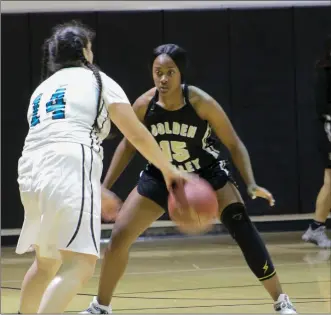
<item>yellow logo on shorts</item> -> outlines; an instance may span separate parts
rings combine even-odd
[[[266,260],[264,267],[263,265],[264,274],[266,274],[267,271],[269,267],[268,268],[268,263]]]

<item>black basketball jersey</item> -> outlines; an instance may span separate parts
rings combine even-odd
[[[149,105],[144,118],[144,123],[156,140],[163,152],[167,154],[170,162],[179,169],[189,172],[196,172],[215,163],[220,157],[220,152],[214,148],[213,143],[214,145],[216,140],[212,135],[212,130],[208,122],[200,118],[189,101],[188,92],[188,86],[184,85],[183,90],[183,94],[185,102],[184,106],[177,110],[171,111],[165,109],[157,104],[159,94],[157,90]],[[148,163],[147,170],[153,170],[156,168],[152,165]]]

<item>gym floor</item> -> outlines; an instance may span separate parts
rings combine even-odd
[[[248,268],[239,249],[228,235],[219,236],[185,237],[139,240],[132,248],[130,260],[125,276],[119,284],[112,302],[113,313],[214,313],[225,314],[238,313],[274,313],[272,300]],[[321,250],[311,244],[301,242],[301,232],[284,232],[282,233],[266,233],[262,235],[271,254],[285,292],[289,295],[299,314],[310,313],[331,313],[331,250]],[[20,256],[15,254],[14,248],[2,248],[1,313],[17,313],[19,300],[20,286],[25,273],[33,260],[33,252]],[[68,307],[68,313],[77,313],[87,307],[97,291],[100,266],[99,260],[94,276]]]

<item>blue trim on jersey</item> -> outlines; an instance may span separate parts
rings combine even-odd
[[[40,101],[42,94],[39,94],[35,99],[33,102],[33,111],[31,121],[31,125],[32,127],[35,126],[40,123],[40,116],[38,114],[40,103]]]
[[[50,100],[46,103],[46,113],[52,113],[52,119],[55,120],[60,119],[64,119],[65,117],[65,107],[66,103],[65,96],[66,88],[61,87],[63,88],[58,88],[52,95]],[[43,94],[41,92],[36,98],[33,102],[33,109],[30,127],[34,127],[40,123],[40,115],[38,115],[40,105],[40,101]]]
[[[66,88],[58,88],[52,95],[50,100],[46,104],[46,112],[48,113],[52,112],[52,118],[53,120],[60,119],[64,119],[65,117],[65,113],[64,109],[65,109],[66,102],[64,98]]]

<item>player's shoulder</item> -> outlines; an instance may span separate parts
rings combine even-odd
[[[211,96],[206,92],[197,86],[189,85],[188,88],[188,94],[189,100],[192,105],[195,105],[201,102],[202,101],[207,101],[211,99]]]
[[[99,71],[101,77],[102,83],[109,87],[119,88],[122,89],[118,82],[116,81],[108,75],[102,71]]]
[[[37,97],[39,97],[49,90],[50,87],[49,78],[41,82],[37,85],[32,93],[30,98],[30,102],[34,102]]]
[[[133,105],[133,108],[137,115],[142,121],[147,111],[149,105],[156,92],[156,88],[155,87],[147,91],[137,98]]]
[[[112,102],[129,103],[131,103],[130,102],[124,90],[121,85],[112,78],[100,70],[100,74],[102,82],[104,92],[108,95],[112,95]]]
[[[147,108],[154,96],[156,92],[156,87],[154,87],[147,91],[137,98],[134,104],[135,107],[140,107],[145,108],[145,107]]]

